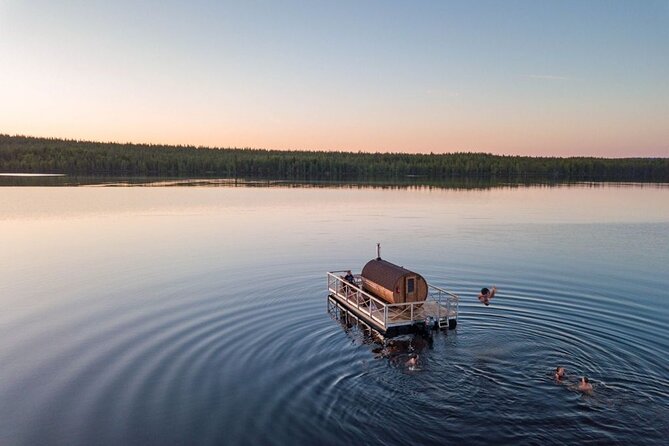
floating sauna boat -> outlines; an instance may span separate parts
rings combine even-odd
[[[347,270],[328,272],[328,310],[343,317],[352,318],[387,336],[441,328],[453,329],[457,326],[458,306],[459,297],[450,292],[429,284],[421,275],[380,258],[380,246],[377,244],[377,257],[366,264],[360,273],[346,280]]]

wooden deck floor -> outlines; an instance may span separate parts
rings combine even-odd
[[[435,301],[427,301],[413,305],[413,320],[411,307],[398,307],[388,306],[388,317],[387,324],[384,320],[384,307],[372,302],[370,311],[370,304],[364,303],[357,305],[355,299],[349,299],[344,293],[336,293],[339,300],[347,302],[349,307],[353,310],[357,310],[363,317],[370,317],[383,326],[404,325],[409,325],[418,321],[423,321],[429,317],[442,320],[457,317],[456,311],[449,311],[447,306],[441,305]]]
[[[443,305],[440,306],[437,302],[431,301],[427,301],[419,305],[414,306],[413,315],[413,320],[424,320],[429,317],[436,319],[439,318],[443,319],[447,317],[455,317],[456,313],[453,311],[449,312],[447,307]],[[400,308],[389,307],[389,314],[388,316],[389,322],[394,323],[411,322],[411,310],[407,308],[399,309]]]

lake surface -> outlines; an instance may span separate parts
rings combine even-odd
[[[658,185],[593,185],[510,187],[470,190],[426,188],[235,187],[223,184],[218,187],[2,187],[0,195],[0,445],[176,445],[199,444],[254,445],[521,444],[666,444],[669,426],[669,187]],[[382,243],[382,258],[419,272],[434,284],[461,295],[458,329],[435,334],[431,344],[420,337],[406,336],[383,341],[327,313],[326,270],[352,269],[356,274],[375,254],[375,243]],[[498,295],[487,308],[475,299],[481,286],[498,286]],[[588,375],[595,389],[591,395],[573,390],[579,375]],[[551,373],[558,364],[567,368],[566,383],[555,383]],[[404,365],[411,353],[420,354],[417,370]]]

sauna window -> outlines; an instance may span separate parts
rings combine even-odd
[[[407,293],[414,293],[415,289],[415,278],[409,278],[407,281]]]

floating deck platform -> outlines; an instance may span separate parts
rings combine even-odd
[[[393,336],[406,333],[419,332],[431,329],[454,329],[457,324],[459,296],[427,283],[428,290],[427,297],[424,301],[400,303],[389,303],[363,289],[363,279],[361,275],[355,275],[352,281],[345,280],[343,276],[347,271],[332,271],[327,273],[328,291],[328,311],[352,316],[385,336]]]

